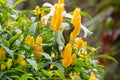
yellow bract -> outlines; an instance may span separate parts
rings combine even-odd
[[[87,52],[84,50],[82,51],[81,52],[80,57],[86,61],[88,60]]]
[[[55,31],[59,31],[61,28],[61,24],[63,20],[62,12],[64,11],[64,6],[63,6],[60,4],[55,4],[54,7],[55,7],[55,11],[52,17],[51,28]]]
[[[78,75],[76,73],[73,78],[73,80],[78,80]]]
[[[19,55],[17,61],[19,64],[23,65],[23,66],[27,64],[22,55]]]
[[[8,59],[7,63],[8,69],[12,66],[12,59]]]
[[[42,19],[41,17],[41,22],[44,26],[45,24],[45,19]],[[47,14],[43,11],[41,14],[42,17],[46,15]]]
[[[34,55],[36,57],[38,57],[43,56],[39,53],[36,52],[43,52],[43,49],[41,45],[42,43],[42,37],[40,36],[39,35],[36,39],[36,43],[35,41],[36,45],[34,47],[34,52],[35,50]]]
[[[3,60],[1,61],[5,60],[5,56],[6,52],[4,49],[4,48],[1,47],[0,50],[0,60]]]
[[[64,2],[64,0],[59,0],[58,3],[59,4],[65,3]]]
[[[34,37],[29,35],[28,35],[25,40],[26,42],[29,46],[33,46],[34,44]]]
[[[71,31],[70,37],[70,41],[72,41],[77,37],[75,36],[79,35],[80,31],[81,22],[80,9],[78,8],[77,7],[74,11],[72,21],[71,19],[71,23],[74,25],[74,29],[72,33]]]
[[[25,65],[27,64],[25,60],[22,60],[20,64],[24,66]]]
[[[96,79],[95,75],[91,75],[89,79],[90,80],[96,80]]]
[[[79,49],[83,47],[84,43],[85,42],[81,39],[83,38],[79,38],[77,42],[76,41],[76,45],[77,49]]]
[[[1,64],[1,71],[5,70],[5,65]]]
[[[37,6],[35,8],[35,15],[37,15],[37,17],[40,13],[40,8],[41,7]]]
[[[63,59],[62,62],[63,66],[67,67],[70,66],[71,62],[72,64],[72,49],[71,44],[67,44],[62,54],[63,55]]]
[[[72,65],[75,65],[76,63],[76,54],[73,54],[72,57]]]

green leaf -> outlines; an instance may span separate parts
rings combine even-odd
[[[16,76],[8,76],[13,79],[13,78],[16,79],[20,80],[20,77],[15,75]]]
[[[9,42],[10,44],[14,42],[21,34],[18,34],[17,32],[17,34],[9,39]]]
[[[64,68],[60,63],[56,63],[52,62],[51,64],[52,64],[56,67],[63,73],[64,73]]]
[[[2,64],[6,66],[7,68],[7,63],[3,61],[0,61],[0,64]]]
[[[23,10],[22,13],[21,11],[19,16],[17,16],[17,19],[20,19],[22,17],[24,20],[23,16],[25,17],[25,20],[28,18],[23,15],[29,14],[27,13],[32,13],[32,11],[30,10]]]
[[[12,58],[14,55],[13,51],[11,50],[7,47],[1,44],[0,44],[6,51],[6,53],[7,51]]]
[[[80,14],[83,16],[86,16],[90,18],[91,20],[92,16],[88,13],[83,11],[82,10]]]
[[[34,78],[27,74],[23,74],[20,80],[30,80],[28,79],[32,80],[36,80]]]
[[[49,77],[50,77],[49,73],[50,72],[46,70],[42,70],[45,75]]]
[[[10,74],[8,73],[16,74],[20,74],[18,75],[22,74],[26,73],[26,72],[17,68],[12,68],[4,72],[4,74]]]
[[[43,64],[43,62],[41,62],[37,64],[38,70],[40,70],[42,68]]]
[[[0,0],[0,4],[5,5],[6,4],[6,0]]]
[[[92,16],[90,14],[84,11],[82,11],[81,10],[80,15],[89,17],[91,20]],[[73,15],[73,10],[72,12],[69,13]]]
[[[111,60],[117,63],[118,65],[118,61],[114,58],[108,55],[96,55],[95,58],[106,58]]]
[[[36,32],[37,23],[33,23],[30,27],[29,32],[28,30],[28,34],[34,36]]]
[[[63,37],[62,32],[58,31],[57,42],[60,46],[64,47],[64,41]]]
[[[53,72],[63,80],[65,79],[65,77],[63,73],[61,71],[57,70]]]
[[[18,0],[13,4],[12,8],[14,8],[19,4],[27,0]]]
[[[30,59],[26,59],[29,64],[32,65],[35,70],[38,71],[37,64],[35,60]]]
[[[45,58],[50,60],[51,61],[52,61],[51,56],[48,54],[44,52],[42,53],[41,53]]]

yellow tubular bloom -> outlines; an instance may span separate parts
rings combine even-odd
[[[23,66],[27,64],[22,55],[19,55],[17,61],[19,64],[23,65]]]
[[[34,44],[34,37],[29,35],[28,35],[25,40],[26,42],[29,46],[33,46]]]
[[[12,66],[12,59],[8,59],[7,63],[8,69]]]
[[[86,51],[82,51],[80,55],[80,57],[86,61],[88,60],[87,52]]]
[[[72,65],[75,65],[76,63],[76,54],[73,54],[72,57]]]
[[[41,17],[41,22],[44,26],[45,24],[45,19],[42,19]],[[47,14],[43,11],[41,14],[42,17],[46,15]]]
[[[67,67],[70,66],[71,62],[72,64],[72,49],[71,44],[67,44],[62,54],[63,55],[63,59],[62,62],[63,66]]]
[[[22,60],[21,63],[21,65],[25,66],[27,64],[25,60]]]
[[[42,37],[38,36],[36,39],[36,42],[34,43],[38,44],[34,46],[34,52],[35,50],[34,55],[36,57],[40,57],[43,56],[39,53],[36,52],[43,52],[43,49],[41,45],[42,43]]]
[[[41,7],[37,6],[35,8],[35,15],[37,15],[37,17],[40,13],[40,8]]]
[[[78,8],[77,7],[74,11],[72,21],[71,19],[71,23],[74,25],[74,29],[72,33],[71,31],[70,37],[71,42],[72,41],[77,37],[75,36],[79,35],[80,31],[81,22],[80,9]]]
[[[59,4],[65,3],[64,2],[64,0],[59,0],[58,3]]]
[[[81,39],[83,38],[79,38],[77,42],[76,41],[76,45],[77,49],[79,49],[83,47],[84,43],[85,42]]]
[[[55,6],[54,4],[55,10],[55,11],[52,17],[51,28],[55,31],[59,31],[61,28],[61,24],[63,20],[62,12],[64,11],[64,6],[60,4],[56,4]]]
[[[4,49],[5,48],[0,48],[0,60],[3,60],[1,61],[5,60],[5,56],[6,52]]]
[[[90,80],[96,80],[96,79],[95,75],[91,75],[89,79]]]
[[[5,65],[1,64],[1,71],[5,70]]]
[[[78,75],[76,73],[73,78],[73,80],[78,80]]]

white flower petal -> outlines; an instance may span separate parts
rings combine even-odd
[[[52,4],[48,3],[44,3],[43,6],[44,7],[50,7],[51,9],[49,13],[45,16],[42,17],[42,19],[45,19],[45,26],[47,24],[49,17],[53,15],[55,11],[55,9]]]
[[[45,15],[47,16],[44,16],[40,19],[45,20],[45,26],[47,24],[49,17],[50,16]]]
[[[49,3],[45,3],[41,6],[45,7],[49,7],[52,8],[53,6],[53,5]]]
[[[93,34],[93,32],[89,31],[85,26],[81,24],[81,27],[85,33],[84,35],[85,39],[88,33],[90,34]]]
[[[65,10],[62,14],[64,17],[72,19],[73,16],[70,14],[68,14]]]

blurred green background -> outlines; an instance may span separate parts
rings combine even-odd
[[[76,7],[82,8],[81,9],[82,11],[86,11],[88,13],[92,16],[92,19],[91,19],[87,17],[82,16],[82,23],[88,28],[95,33],[93,35],[89,35],[86,39],[89,45],[97,48],[98,46],[99,48],[97,54],[107,54],[112,56],[117,59],[120,64],[120,1],[120,0],[65,0],[65,5],[66,9],[68,12],[72,10]],[[120,80],[120,65],[108,60],[104,59],[100,59],[101,64],[103,64],[104,65],[106,70],[104,80]],[[36,5],[43,6],[41,5],[45,2],[48,2],[52,4],[56,3],[58,1],[56,0],[26,0],[17,6],[16,9],[21,10],[29,10],[34,9]],[[8,0],[8,4],[11,5],[17,0]],[[84,34],[83,33],[82,30],[80,35]]]

